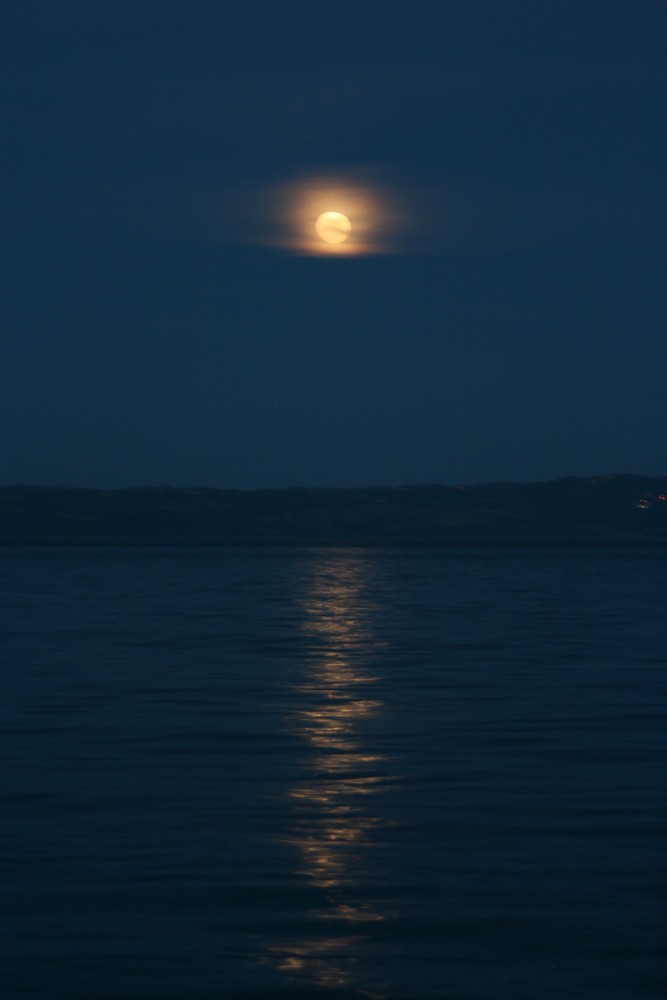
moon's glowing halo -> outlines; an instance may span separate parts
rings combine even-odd
[[[377,194],[357,185],[315,179],[296,182],[288,188],[288,196],[283,203],[285,207],[285,248],[308,254],[353,256],[372,252],[373,230],[381,227],[382,211]],[[334,236],[334,229],[341,229],[337,239],[325,239],[321,232],[328,231],[330,236]],[[326,224],[333,218],[336,226]]]
[[[303,175],[266,184],[251,184],[214,192],[216,210],[205,217],[204,224],[215,238],[277,250],[293,255],[340,259],[419,252],[427,227],[424,219],[439,218],[425,194],[400,182],[380,165],[337,169],[336,173]],[[330,210],[346,216],[350,223],[349,238],[338,243],[327,243],[320,238],[315,227],[319,217]]]
[[[315,223],[315,229],[319,237],[327,244],[339,244],[347,240],[350,234],[351,228],[351,224],[349,219],[345,214],[334,211],[327,211],[319,215]]]
[[[398,252],[396,237],[405,229],[405,212],[399,208],[400,198],[397,192],[381,184],[370,170],[350,172],[341,171],[338,175],[304,177],[272,186],[255,195],[256,242],[302,255],[352,257]],[[332,212],[343,225],[335,243],[322,236],[323,221],[318,220]],[[333,227],[328,231],[333,235]]]

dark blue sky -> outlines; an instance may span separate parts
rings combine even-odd
[[[227,2],[24,2],[4,4],[4,284],[0,346],[0,481],[109,487],[158,484],[239,487],[475,482],[620,472],[664,473],[667,465],[667,340],[665,336],[665,7],[662,0],[557,2]],[[245,240],[264,191],[301,177],[350,174],[390,179],[427,218],[406,252],[341,259],[303,256]]]

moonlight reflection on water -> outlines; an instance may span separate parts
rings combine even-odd
[[[282,972],[319,987],[368,989],[372,984],[359,982],[359,958],[364,949],[364,924],[380,922],[387,917],[369,887],[377,871],[376,848],[387,821],[374,807],[374,796],[387,787],[386,756],[374,749],[367,724],[383,712],[383,702],[373,695],[379,678],[371,667],[376,641],[373,629],[374,606],[365,592],[367,567],[365,561],[326,555],[314,565],[306,591],[297,599],[304,616],[301,627],[310,640],[310,653],[293,691],[296,703],[291,723],[305,746],[302,775],[288,792],[293,806],[293,824],[285,839],[298,853],[296,876],[318,891],[320,903],[309,916],[312,930],[307,939],[286,943],[273,956]]]

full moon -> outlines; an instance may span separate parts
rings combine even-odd
[[[341,213],[333,211],[327,211],[319,215],[315,223],[315,229],[320,239],[326,243],[333,244],[338,244],[344,242],[350,234],[351,230],[351,224],[349,218],[345,215]]]

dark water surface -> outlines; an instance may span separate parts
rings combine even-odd
[[[352,997],[544,1000],[569,997],[640,1000],[667,996],[667,559],[664,553],[490,553],[433,551],[5,550],[1,553],[3,770],[2,787],[2,996],[12,998],[203,998]]]

